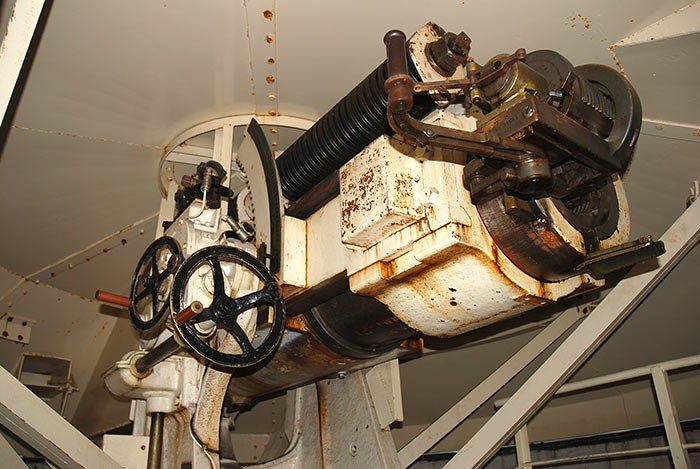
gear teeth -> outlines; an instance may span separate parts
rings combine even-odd
[[[251,201],[252,212],[253,210],[252,218],[253,226],[255,229],[255,202],[256,201],[251,198],[252,202]],[[236,157],[234,160],[235,162],[242,171],[244,171],[244,168],[240,160]],[[248,179],[246,174],[246,187],[248,188],[248,192],[251,193],[250,181]]]
[[[610,101],[601,94],[595,90],[591,90],[594,96],[587,94],[583,94],[580,99],[585,104],[591,108],[598,112],[611,121],[615,120],[614,119],[614,114]]]

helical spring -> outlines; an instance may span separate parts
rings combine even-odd
[[[287,199],[294,201],[303,195],[335,170],[339,168],[380,135],[393,133],[388,123],[386,114],[387,104],[387,94],[383,86],[388,74],[385,61],[349,93],[288,148],[276,161],[283,193]]]

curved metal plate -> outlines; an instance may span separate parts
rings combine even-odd
[[[275,163],[274,157],[262,130],[255,119],[252,119],[244,135],[244,139],[239,148],[236,157],[238,163],[246,174],[249,188],[253,199],[256,228],[255,244],[260,252],[265,246],[270,261],[268,265],[273,274],[278,272],[280,267],[281,245],[281,219],[282,215],[280,197],[279,180]]]

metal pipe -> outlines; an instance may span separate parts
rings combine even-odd
[[[164,413],[158,412],[151,413],[151,425],[149,441],[149,446],[147,464],[147,469],[160,469],[161,463],[163,440]]]
[[[663,446],[659,447],[643,448],[638,449],[614,451],[610,452],[553,459],[529,462],[523,464],[524,467],[530,467],[551,466],[602,460],[609,460],[623,458],[629,458],[643,456],[647,456],[664,453],[670,450],[668,446]],[[692,443],[683,445],[686,450],[691,451],[695,451],[700,450],[700,444],[696,443]]]
[[[137,372],[141,373],[145,373],[154,366],[174,354],[182,348],[180,344],[176,342],[174,336],[172,336],[160,344],[141,357],[137,359],[134,365]]]
[[[178,324],[182,324],[190,320],[203,311],[203,307],[202,303],[198,301],[194,301],[191,305],[186,308],[178,313],[175,318],[175,322]]]
[[[651,375],[651,367],[658,367],[667,371],[691,367],[700,365],[700,354],[691,356],[632,369],[625,370],[601,376],[570,383],[561,386],[554,396],[615,384],[624,381],[645,378]],[[493,406],[497,409],[503,406],[511,397],[496,400]]]
[[[95,298],[100,301],[113,304],[118,306],[129,307],[131,304],[131,298],[101,290],[97,290],[95,294]]]

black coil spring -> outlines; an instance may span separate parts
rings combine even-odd
[[[335,170],[339,168],[380,135],[393,133],[388,123],[386,114],[387,104],[387,96],[384,86],[388,73],[385,61],[368,76],[298,139],[276,160],[283,193],[286,198],[293,201],[298,199]],[[426,114],[424,101],[423,107],[417,106],[417,113]],[[411,70],[415,80],[418,74]]]

